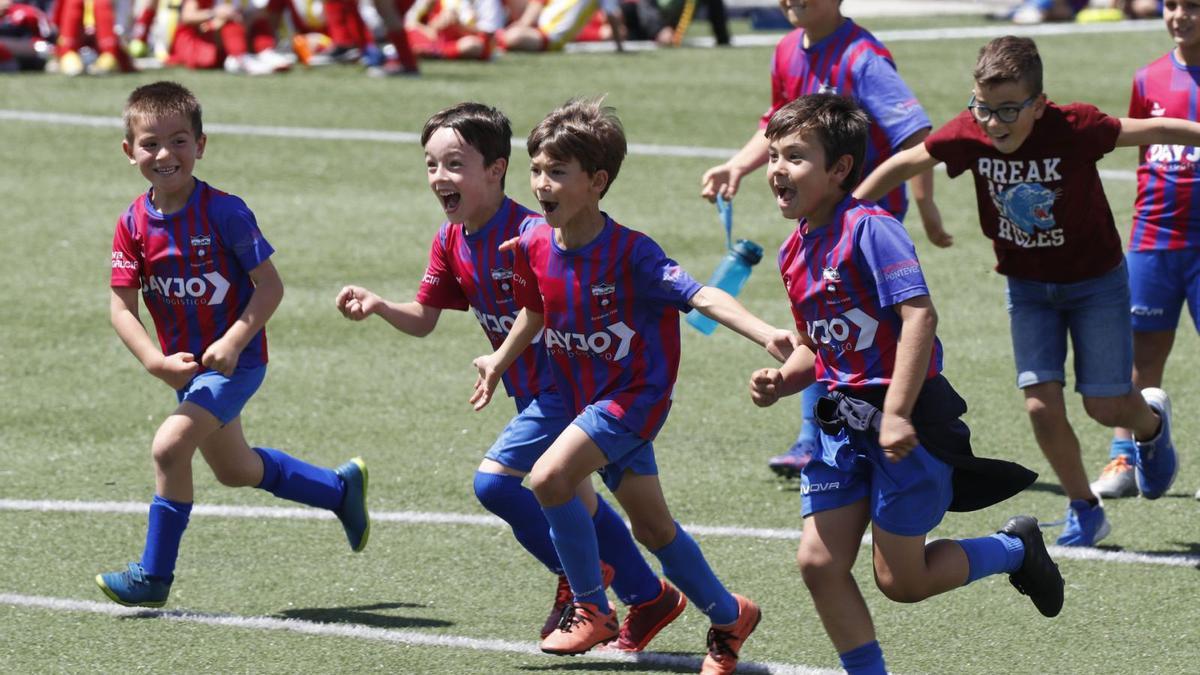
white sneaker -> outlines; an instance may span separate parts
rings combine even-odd
[[[241,59],[242,72],[252,76],[269,75],[277,72],[275,66],[255,56],[249,55],[245,55]]]
[[[1112,499],[1138,496],[1139,492],[1135,475],[1135,467],[1125,455],[1119,455],[1108,463],[1097,480],[1090,484],[1092,492],[1101,498]]]
[[[272,67],[275,72],[282,72],[290,69],[294,63],[295,57],[290,57],[280,53],[272,49],[266,49],[254,55],[255,59],[267,65]]]
[[[231,55],[228,55],[223,62],[223,68],[227,73],[234,74],[240,74],[244,72],[242,65],[242,59]]]

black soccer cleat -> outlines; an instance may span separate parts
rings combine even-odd
[[[1020,568],[1009,576],[1010,583],[1022,594],[1029,596],[1040,613],[1047,617],[1054,617],[1060,613],[1064,600],[1064,581],[1056,563],[1051,558],[1046,548],[1036,519],[1029,516],[1013,516],[998,532],[1019,538],[1024,545],[1024,557]]]

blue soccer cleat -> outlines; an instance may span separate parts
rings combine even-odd
[[[1161,424],[1159,432],[1155,438],[1149,441],[1136,443],[1136,475],[1137,483],[1143,497],[1147,499],[1157,499],[1167,492],[1177,475],[1178,465],[1177,456],[1171,438],[1171,407],[1170,400],[1166,392],[1158,388],[1147,388],[1142,390],[1142,396],[1150,407],[1160,416]]]
[[[335,472],[342,480],[345,489],[345,493],[342,504],[335,512],[342,524],[352,550],[358,553],[364,549],[368,541],[370,530],[370,521],[367,505],[368,470],[361,457],[356,457],[338,467]]]
[[[113,601],[124,606],[134,606],[158,608],[165,605],[173,580],[173,575],[165,579],[148,577],[140,563],[129,563],[126,571],[100,574],[95,577],[95,582],[106,596]]]
[[[797,478],[805,466],[810,462],[816,448],[816,443],[812,440],[807,439],[796,441],[786,453],[769,458],[768,467],[779,476],[786,479]]]
[[[1055,543],[1061,546],[1084,547],[1094,546],[1110,533],[1111,528],[1105,516],[1103,507],[1099,504],[1093,507],[1086,500],[1074,500],[1069,503],[1064,530]]]
[[[1036,519],[1029,516],[1015,516],[1009,520],[999,532],[1021,539],[1024,549],[1024,555],[1021,566],[1018,570],[1010,574],[1010,583],[1022,594],[1029,596],[1041,614],[1047,617],[1053,617],[1060,613],[1064,599],[1064,581],[1056,563],[1051,558],[1046,548]]]

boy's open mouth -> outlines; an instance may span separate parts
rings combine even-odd
[[[544,214],[548,214],[553,212],[558,207],[558,203],[539,199],[540,205]]]
[[[155,173],[161,176],[169,176],[174,174],[180,169],[177,165],[172,167],[158,167],[154,169]]]
[[[438,196],[442,202],[444,210],[451,211],[458,207],[458,206],[461,201],[461,193],[455,192],[438,192]]]
[[[796,190],[794,188],[784,185],[773,185],[772,187],[775,193],[778,202],[782,204],[791,202],[794,198],[796,194]]]

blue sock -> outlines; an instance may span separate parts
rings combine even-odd
[[[986,537],[958,540],[957,541],[967,555],[969,568],[966,584],[986,576],[1006,572],[1010,573],[1020,569],[1024,556],[1024,545],[1020,539],[1004,533],[997,533]]]
[[[193,504],[170,501],[155,494],[149,509],[149,519],[145,547],[142,555],[141,564],[147,576],[168,578],[173,575],[182,536],[187,526]]]
[[[252,448],[263,460],[263,480],[257,487],[269,492],[277,497],[324,509],[335,510],[341,506],[345,491],[340,477],[331,469],[317,466],[304,462],[276,449],[256,447]]]
[[[549,533],[549,525],[540,505],[531,490],[523,486],[521,477],[477,471],[474,480],[474,491],[481,504],[489,511],[508,523],[517,541],[534,557],[556,575],[562,574],[563,570]]]
[[[1110,445],[1110,460],[1116,459],[1119,456],[1124,456],[1129,460],[1131,464],[1134,463],[1136,446],[1132,439],[1120,439],[1114,438]]]
[[[882,651],[877,641],[874,641],[838,655],[844,670],[850,675],[888,675],[884,661]]]
[[[595,604],[603,611],[607,611],[608,603],[602,581],[596,531],[591,517],[581,500],[577,496],[559,506],[542,508],[550,525],[550,535],[577,601]]]
[[[713,624],[726,625],[734,623],[737,619],[739,611],[737,601],[713,573],[697,543],[675,522],[677,532],[674,541],[652,553],[662,562],[663,574],[673,582],[694,605],[710,618]]]
[[[816,422],[814,408],[819,398],[827,392],[826,387],[818,383],[814,383],[803,390],[801,394],[802,424],[797,442],[807,441],[815,443],[818,438],[819,427]]]
[[[594,521],[601,558],[616,570],[611,586],[621,602],[627,605],[635,605],[657,598],[662,589],[659,579],[641,554],[623,520],[607,502],[597,496],[598,506]]]

